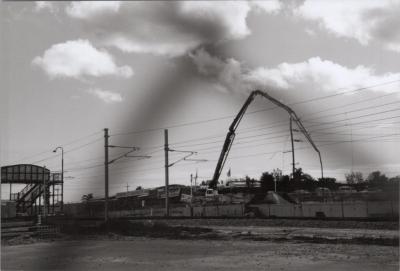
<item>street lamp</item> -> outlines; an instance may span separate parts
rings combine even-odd
[[[53,150],[54,153],[56,153],[58,149],[61,149],[61,180],[61,204],[60,209],[61,207],[61,213],[63,210],[63,192],[64,176],[63,177],[64,169],[64,151],[63,147],[60,146]]]

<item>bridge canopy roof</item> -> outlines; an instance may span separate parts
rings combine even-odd
[[[45,181],[50,181],[50,170],[44,167],[39,166],[30,164],[18,164],[14,165],[5,166],[1,167],[1,183],[25,184],[34,183],[41,183]]]

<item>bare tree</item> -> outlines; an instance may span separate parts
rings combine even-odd
[[[361,172],[350,172],[349,174],[345,174],[346,182],[351,185],[353,184],[357,184],[365,182],[364,181],[363,176]]]

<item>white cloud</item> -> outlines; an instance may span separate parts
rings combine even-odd
[[[118,13],[120,6],[120,1],[81,1],[79,2],[74,2],[70,3],[70,5],[66,7],[66,13],[71,17],[82,19],[88,19],[95,16],[102,16],[109,13]]]
[[[51,2],[45,1],[35,1],[35,11],[48,10],[51,12],[53,12],[55,11],[55,7],[54,6]]]
[[[283,7],[283,3],[278,0],[271,0],[267,1],[250,1],[250,4],[257,10],[263,11],[269,13],[278,13]]]
[[[356,39],[363,45],[368,45],[373,41],[382,44],[384,48],[395,51],[400,52],[400,32],[399,28],[400,20],[400,1],[382,0],[365,0],[361,1],[357,0],[341,1],[330,1],[306,0],[294,13],[306,19],[319,22],[320,26],[326,29],[339,37],[343,37]]]
[[[35,57],[32,63],[40,67],[51,77],[66,77],[79,78],[83,76],[93,76],[97,77],[107,75],[114,75],[127,78],[132,76],[134,74],[130,66],[117,66],[114,61],[113,57],[109,53],[104,50],[98,50],[87,40],[75,40],[63,43],[55,44],[45,51],[42,57]]]
[[[124,52],[133,53],[146,53],[158,55],[164,55],[172,57],[184,55],[188,51],[198,46],[199,41],[195,39],[191,40],[189,39],[184,42],[181,42],[171,39],[170,40],[166,39],[158,43],[134,37],[128,37],[122,34],[113,34],[108,37],[103,39],[102,43],[106,46],[110,46],[115,47]]]
[[[243,38],[250,34],[246,21],[247,16],[251,8],[261,9],[269,13],[275,12],[278,8],[279,1],[268,1],[268,3],[250,3],[246,1],[229,1],[225,2],[211,1],[188,1],[166,2],[150,1],[152,2],[74,2],[67,6],[66,12],[69,16],[80,20],[91,33],[96,33],[92,36],[102,45],[115,47],[125,52],[142,53],[148,53],[173,57],[183,55],[201,45]]]
[[[95,89],[88,89],[87,92],[93,95],[107,103],[123,102],[122,101],[122,96],[118,93],[110,91],[104,90],[102,90],[97,88]]]
[[[256,89],[262,89],[288,91],[292,93],[306,93],[312,91],[321,91],[330,92],[343,91],[343,88],[350,89],[376,85],[385,82],[389,82],[400,80],[400,73],[390,73],[378,74],[371,68],[360,65],[354,68],[350,68],[328,60],[323,60],[318,57],[311,58],[306,61],[297,63],[282,63],[277,66],[272,68],[266,67],[259,67],[255,69],[245,69],[242,64],[234,59],[223,60],[212,56],[202,48],[190,55],[199,72],[203,75],[207,77],[216,84],[218,89],[222,88],[228,91],[248,91]],[[379,86],[381,87],[371,88],[371,91],[392,92],[393,86],[400,87],[399,81],[397,85]]]
[[[316,36],[316,33],[313,29],[307,28],[304,30],[306,34],[313,37]]]
[[[379,75],[375,74],[373,69],[360,65],[354,68],[349,68],[328,60],[322,60],[318,57],[313,57],[304,62],[296,63],[284,63],[280,64],[275,68],[271,68],[261,67],[254,70],[245,75],[245,80],[259,86],[270,86],[277,89],[283,89],[297,91],[315,90],[328,91],[341,91],[345,88],[355,88],[379,84],[379,83],[400,80],[400,73],[387,73]],[[371,90],[388,92],[392,91],[393,87],[372,88]]]

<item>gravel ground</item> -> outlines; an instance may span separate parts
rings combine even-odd
[[[315,220],[293,219],[169,219],[171,220],[158,219],[157,221],[163,222],[169,225],[203,226],[263,226],[286,227],[302,227],[325,228],[354,229],[376,229],[395,230],[399,230],[399,221],[366,221],[344,220]]]
[[[272,242],[259,242],[240,240],[169,240],[161,238],[126,237],[122,240],[112,240],[108,237],[104,236],[96,240],[62,241],[2,247],[1,260],[2,270],[95,270],[99,271],[108,270],[138,270],[142,271],[153,270],[275,270],[283,271],[294,270],[304,271],[333,270],[369,271],[374,270],[399,270],[399,254],[398,247],[388,246],[301,243],[287,242],[282,243]]]
[[[70,225],[65,232],[52,241],[45,241],[35,238],[20,237],[2,242],[1,270],[138,270],[142,271],[151,270],[298,270],[352,270],[399,270],[399,231],[395,229],[398,224],[394,222],[321,221],[244,219],[158,220],[121,220],[110,223],[107,230],[103,227],[83,228],[78,225]]]

